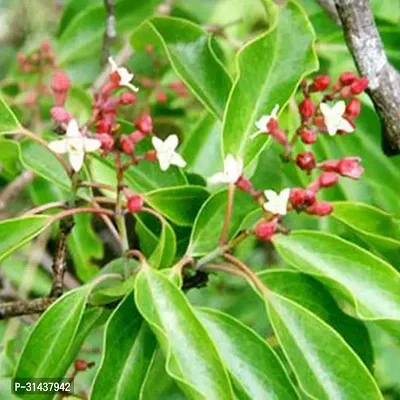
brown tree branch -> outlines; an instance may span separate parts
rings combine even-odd
[[[103,43],[103,47],[101,65],[105,65],[110,55],[110,48],[112,43],[115,39],[117,35],[116,32],[115,6],[115,0],[104,0],[104,4],[106,13],[106,22],[104,38]]]
[[[369,87],[367,92],[374,104],[382,124],[382,144],[385,154],[390,155],[400,154],[400,74],[388,61],[384,50],[382,41],[378,32],[371,9],[369,0],[335,0],[336,7],[344,32],[347,44],[352,54],[358,69],[361,74],[369,79]]]
[[[48,298],[43,298],[31,300],[24,300],[2,303],[0,305],[0,320],[7,318],[38,313],[45,311],[56,299],[55,297],[46,297]]]
[[[23,190],[25,186],[32,182],[34,175],[31,171],[24,171],[4,188],[0,194],[0,211],[3,211],[12,198],[16,196]]]
[[[325,11],[327,15],[339,25],[341,24],[336,8],[334,0],[317,0],[320,5]]]

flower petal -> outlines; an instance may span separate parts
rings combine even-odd
[[[82,136],[80,130],[79,131],[79,126],[76,120],[75,119],[71,119],[68,124],[67,128],[66,135],[68,138],[73,138],[80,137]]]
[[[169,167],[171,163],[170,164],[170,160],[168,154],[164,153],[159,153],[157,154],[160,167],[160,168],[162,171],[166,171]]]
[[[263,206],[265,210],[273,214],[277,214],[277,206],[275,202],[276,201],[269,201],[265,203],[264,202]]]
[[[178,144],[178,139],[177,135],[173,134],[171,135],[169,135],[164,142],[164,144],[165,148],[171,151],[173,151],[177,148]]]
[[[275,201],[277,199],[278,195],[274,190],[265,190],[264,193],[265,197],[271,202]]]
[[[272,118],[268,115],[265,115],[261,117],[255,124],[258,130],[262,132],[267,132],[267,125],[269,121]]]
[[[85,137],[84,140],[84,148],[85,152],[93,152],[97,150],[101,147],[101,143],[99,140]]]
[[[342,117],[345,111],[346,106],[344,101],[342,100],[340,101],[338,101],[332,108],[332,112],[335,116],[340,117],[338,116]]]
[[[280,106],[277,104],[276,104],[273,109],[271,113],[271,117],[275,119],[277,118],[277,114],[279,110]]]
[[[186,162],[180,154],[174,152],[171,156],[169,162],[173,165],[175,165],[181,168],[183,168],[186,166]]]
[[[349,133],[354,131],[354,128],[349,121],[344,118],[341,118],[340,122],[338,126],[338,130],[341,130]]]
[[[164,147],[164,142],[162,140],[155,136],[153,136],[152,139],[152,143],[154,147],[157,152],[163,151]]]
[[[68,145],[67,140],[63,139],[62,140],[58,140],[48,143],[48,147],[54,152],[59,154],[63,154],[67,152],[68,150]]]
[[[84,160],[85,153],[83,152],[70,152],[69,155],[69,162],[74,171],[78,172],[82,167]]]
[[[227,183],[227,178],[226,174],[222,173],[223,172],[219,172],[214,174],[207,180],[212,184],[225,183]]]
[[[114,72],[118,70],[118,66],[114,60],[113,57],[110,56],[108,59],[108,61],[111,66],[112,72]]]

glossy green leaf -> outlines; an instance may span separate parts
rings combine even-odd
[[[213,39],[211,35],[205,32],[201,27],[186,20],[168,17],[156,17],[143,24],[133,35],[131,41],[133,47],[135,47],[141,42],[148,42],[149,38],[148,30],[153,32],[163,47],[170,62],[175,71],[193,93],[206,107],[213,114],[221,120],[224,112],[225,106],[231,86],[231,80],[226,70],[220,61],[216,56],[212,46]],[[144,33],[145,40],[141,37]]]
[[[0,96],[0,135],[5,134],[12,132],[18,131],[22,128],[16,117],[9,107]]]
[[[141,389],[139,400],[163,400],[167,399],[180,400],[185,400],[186,398],[180,390],[173,379],[168,374],[165,368],[166,362],[161,350],[157,349],[154,354]]]
[[[157,337],[167,361],[167,372],[173,377],[189,399],[213,399],[217,400],[233,399],[233,394],[229,379],[215,347],[206,331],[195,315],[185,296],[169,279],[159,272],[148,267],[142,269],[137,277],[135,285],[135,300],[139,311],[151,327]]]
[[[221,147],[221,135],[222,127],[221,123],[216,117],[211,114],[207,113],[200,118],[192,132],[182,145],[181,150],[181,154],[186,161],[190,170],[205,177],[209,177],[215,173],[223,170],[223,163]]]
[[[195,221],[188,249],[188,253],[193,256],[198,256],[203,255],[215,249],[218,245],[225,218],[227,199],[227,190],[222,190],[209,197],[200,210]],[[236,190],[234,198],[232,215],[228,237],[231,238],[236,235],[241,225],[244,218],[253,211],[258,208],[258,204],[246,193]]]
[[[74,262],[75,270],[78,277],[81,281],[86,282],[95,275],[97,274],[99,268],[94,261],[102,259],[104,254],[104,245],[101,239],[94,231],[91,223],[92,219],[92,214],[79,214],[74,217],[74,226],[72,231],[68,238],[68,247]]]
[[[280,13],[276,22],[268,32],[246,45],[237,56],[239,73],[232,89],[224,118],[223,131],[223,148],[225,154],[231,153],[237,156],[244,157],[247,166],[262,150],[266,143],[268,135],[261,135],[252,140],[248,137],[257,130],[255,124],[264,114],[270,114],[274,106],[278,104],[282,110],[304,76],[316,70],[318,65],[313,46],[314,38],[313,30],[303,10],[295,3],[291,1]]]
[[[280,361],[268,344],[253,331],[229,315],[210,309],[198,309],[196,314],[215,342],[222,359],[233,379],[234,384],[237,390],[241,394],[240,398],[247,399],[295,399],[299,398]]]
[[[43,216],[35,216],[19,217],[1,221],[0,224],[0,259],[2,259],[41,233],[49,224],[50,220],[49,216],[41,215]]]
[[[399,327],[400,313],[400,274],[389,264],[361,248],[338,237],[329,234],[307,231],[297,231],[287,235],[276,235],[273,240],[277,250],[284,260],[301,271],[312,275],[329,287],[333,289],[334,293],[354,306],[358,317],[369,320],[391,320],[390,325]]]
[[[84,313],[89,294],[93,285],[86,285],[67,293],[63,296],[47,309],[33,329],[25,345],[19,360],[15,375],[16,378],[59,378],[64,377],[70,365],[76,356],[87,333],[100,316],[102,310],[93,310],[84,318]],[[37,396],[38,399],[49,399],[53,397],[52,394],[43,394]]]
[[[332,296],[322,284],[313,278],[297,271],[277,269],[273,270],[264,271],[258,274],[261,281],[273,292],[297,303],[310,311],[329,325],[338,332],[359,356],[367,367],[372,371],[374,360],[373,349],[367,328],[363,322],[347,315],[341,310]]]
[[[166,268],[170,267],[175,255],[176,249],[176,238],[175,233],[170,224],[164,220],[161,223],[155,216],[145,213],[136,213],[135,216],[137,222],[135,228],[138,235],[139,236],[140,248],[147,258],[151,266],[155,268]]]
[[[292,367],[300,384],[301,389],[308,395],[318,399],[341,399],[345,400],[383,399],[376,383],[365,366],[356,354],[346,343],[340,335],[314,314],[301,306],[286,298],[272,293],[268,298],[268,306],[270,319],[284,352]]]
[[[356,233],[375,250],[389,260],[396,268],[400,269],[400,220],[396,220],[389,214],[379,209],[363,203],[345,202],[334,202],[334,208],[333,217],[352,229]]]
[[[145,376],[153,355],[155,349],[156,341],[147,325],[143,321],[135,306],[133,294],[129,293],[114,311],[106,325],[104,337],[103,354],[100,366],[94,381],[91,391],[90,399],[94,400],[99,399],[103,400],[134,399],[139,398],[139,393]]]
[[[146,201],[155,209],[164,215],[174,223],[181,226],[191,226],[193,223],[199,210],[209,195],[206,189],[200,186],[181,186],[155,190],[146,194],[145,197]]]

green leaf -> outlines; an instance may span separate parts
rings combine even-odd
[[[132,167],[127,170],[124,175],[126,183],[129,187],[131,189],[140,193],[144,193],[156,190],[157,189],[164,188],[187,185],[186,177],[180,169],[175,167],[171,167],[166,171],[161,171],[158,164],[144,161],[139,164]],[[91,170],[94,180],[114,186],[116,185],[116,175],[115,168],[111,160],[100,156],[94,156],[91,161]]]
[[[270,270],[259,273],[258,276],[263,283],[273,292],[297,303],[313,313],[337,331],[361,358],[366,366],[372,371],[374,360],[372,346],[368,331],[364,323],[344,313],[339,307],[332,296],[321,283],[311,277],[293,270]]]
[[[355,233],[375,250],[393,264],[396,268],[400,268],[400,221],[395,219],[389,214],[379,209],[363,203],[347,202],[335,202],[332,217],[338,220],[352,229]]]
[[[155,190],[146,194],[145,197],[146,201],[155,209],[164,215],[174,223],[180,226],[191,226],[193,223],[199,210],[209,195],[206,189],[200,186],[181,186],[177,187],[165,188]]]
[[[165,359],[160,349],[157,349],[154,354],[146,376],[141,389],[139,400],[163,400],[167,399],[180,400],[185,400],[186,398],[177,386],[174,380],[167,374],[165,367]]]
[[[148,43],[152,33],[163,47],[174,70],[203,105],[218,118],[222,118],[231,86],[231,79],[221,62],[216,56],[212,47],[213,38],[199,26],[186,20],[168,17],[155,17],[143,24],[132,36],[131,43],[134,48],[144,43]]]
[[[19,360],[15,375],[15,378],[60,378],[64,377],[70,365],[76,356],[87,333],[100,316],[101,310],[92,310],[84,319],[84,313],[89,294],[93,285],[86,285],[67,293],[63,296],[47,309],[33,329],[25,345]],[[37,395],[38,399],[49,399],[54,397],[50,394]]]
[[[176,238],[175,233],[170,224],[165,219],[161,222],[154,216],[143,212],[134,214],[137,222],[135,228],[138,235],[139,236],[140,248],[144,254],[148,259],[150,265],[155,268],[168,268],[171,264],[174,258],[176,250]]]
[[[99,268],[93,261],[93,259],[102,260],[104,253],[104,245],[101,239],[97,235],[93,229],[91,222],[92,218],[92,214],[81,214],[74,217],[74,226],[72,231],[68,238],[68,247],[74,262],[75,270],[78,277],[81,281],[86,282],[96,275]]]
[[[134,399],[138,399],[142,383],[145,377],[155,349],[156,341],[147,325],[143,321],[135,306],[133,294],[129,293],[113,312],[106,326],[104,335],[103,356],[91,390],[90,399],[94,400],[99,399],[103,400]]]
[[[208,177],[215,173],[223,170],[223,163],[221,147],[221,136],[222,126],[220,121],[214,116],[211,114],[207,113],[202,115],[192,132],[182,145],[181,149],[181,153],[184,159],[185,159],[190,170],[205,177]]]
[[[307,231],[297,231],[287,235],[276,235],[273,240],[277,250],[284,260],[303,272],[312,275],[333,290],[333,294],[345,300],[354,306],[357,317],[368,320],[391,320],[389,325],[399,330],[400,310],[400,274],[387,263],[372,254],[357,246],[338,237],[329,234]]]
[[[282,110],[305,75],[317,70],[318,65],[313,46],[314,40],[314,32],[303,10],[295,2],[289,2],[281,12],[276,22],[268,32],[246,45],[240,52],[237,57],[239,73],[231,91],[224,119],[223,130],[223,145],[224,155],[231,153],[244,159],[247,166],[262,150],[266,144],[268,135],[260,135],[251,141],[248,137],[257,130],[255,123],[262,115],[271,113],[273,108],[277,103]]]
[[[0,135],[18,131],[22,129],[22,128],[19,122],[14,114],[9,107],[0,96]]]
[[[226,189],[216,193],[209,197],[200,210],[195,220],[188,249],[188,253],[193,256],[201,256],[217,248],[221,234],[222,227],[224,223],[228,193]],[[236,235],[244,218],[253,211],[258,208],[258,204],[246,193],[236,190],[234,196],[233,208],[228,238],[232,238]]]
[[[301,388],[307,395],[320,400],[327,399],[359,400],[370,399],[383,399],[376,383],[365,366],[354,352],[346,343],[341,336],[313,313],[290,300],[272,293],[268,298],[268,306],[270,319],[283,350],[295,373]]]
[[[196,314],[215,342],[222,359],[233,378],[234,385],[242,395],[240,398],[251,399],[295,399],[299,398],[280,361],[268,344],[253,331],[229,315],[210,309],[198,309]]]
[[[50,222],[50,217],[46,215],[39,216],[33,216],[19,217],[1,221],[0,224],[0,260],[4,258],[30,240],[41,233],[45,229],[47,228]]]
[[[206,331],[195,315],[185,296],[169,279],[159,272],[148,267],[142,269],[137,277],[135,285],[135,300],[139,311],[148,323],[157,337],[167,361],[167,371],[177,382],[189,399],[210,399],[221,400],[234,398],[229,379],[215,347]]]

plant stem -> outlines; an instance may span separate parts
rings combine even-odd
[[[220,244],[225,244],[227,240],[228,236],[230,223],[232,215],[233,204],[234,198],[235,185],[231,183],[230,182],[228,189],[228,196],[224,224],[222,228],[221,236],[220,240]]]

